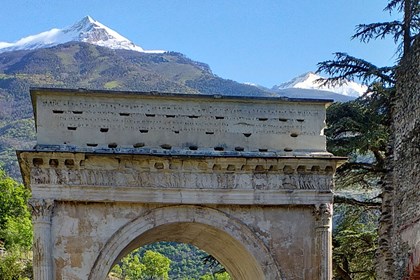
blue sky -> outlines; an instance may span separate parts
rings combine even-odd
[[[387,1],[383,0],[216,0],[118,0],[2,0],[0,12],[0,41],[14,42],[23,37],[54,28],[63,28],[71,25],[87,15],[115,30],[145,49],[161,49],[180,52],[195,60],[209,64],[216,75],[240,82],[252,82],[269,87],[286,81],[300,74],[316,69],[317,62],[332,58],[332,53],[338,51],[345,52],[370,61],[380,66],[393,64],[396,59],[393,55],[395,47],[391,40],[375,42],[367,44],[349,40],[357,24],[391,20],[389,14],[382,11]]]

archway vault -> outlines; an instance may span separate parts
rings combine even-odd
[[[101,251],[89,276],[89,280],[103,280],[111,269],[121,258],[134,249],[144,245],[160,241],[173,241],[193,244],[214,256],[228,271],[234,279],[282,279],[279,266],[272,257],[268,249],[248,227],[236,219],[218,210],[207,207],[197,206],[168,206],[154,209],[124,225],[109,239]]]

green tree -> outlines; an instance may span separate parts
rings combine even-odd
[[[4,171],[0,169],[0,239],[4,242],[6,249],[17,246],[29,250],[32,245],[32,233],[31,216],[27,206],[27,202],[30,195],[29,190],[6,175]]]
[[[32,271],[32,263],[31,259],[26,256],[27,252],[23,252],[19,249],[15,249],[12,251],[7,251],[4,255],[0,256],[0,280],[28,280],[33,278]]]
[[[230,275],[226,272],[220,272],[222,273],[207,274],[201,277],[200,276],[200,280],[231,280],[231,279]]]
[[[366,211],[366,208],[351,205],[341,204],[336,206],[335,211],[341,214],[338,222],[338,226],[334,228],[333,237],[333,266],[335,274],[335,279],[351,280],[352,279],[376,279],[375,272],[375,252],[377,248],[377,224],[378,210],[374,211],[370,210]]]
[[[357,80],[361,81],[369,86],[368,93],[354,102],[334,105],[329,111],[330,117],[329,129],[327,130],[328,144],[330,150],[340,155],[347,155],[350,161],[338,169],[337,187],[344,188],[374,190],[379,186],[380,190],[377,197],[382,198],[380,231],[383,236],[391,233],[384,217],[390,214],[390,204],[386,202],[392,194],[393,188],[388,182],[387,177],[391,167],[386,160],[392,152],[393,148],[390,141],[392,102],[397,97],[395,88],[396,78],[395,74],[397,65],[378,67],[365,60],[357,58],[342,52],[338,52],[333,59],[318,63],[318,72],[327,73],[331,77],[320,82],[331,85],[344,83],[348,80]],[[385,252],[388,245],[384,238],[371,244],[371,238],[376,238],[374,233],[375,227],[364,225],[376,220],[378,203],[373,197],[358,198],[342,196],[335,196],[335,203],[348,204],[342,210],[335,234],[333,238],[334,248],[334,267],[336,274],[336,279],[375,279],[375,275],[369,272],[374,268],[372,250],[376,248],[377,242]],[[401,20],[358,25],[352,39],[358,39],[365,43],[375,39],[381,39],[391,36],[397,46],[396,56],[401,59],[410,52],[412,44],[420,32],[420,6],[418,0],[389,0],[384,10],[390,13],[396,12],[402,15]],[[364,218],[363,223],[358,222],[361,216],[360,212]],[[363,251],[371,253],[361,254],[357,253]],[[368,256],[372,261],[366,260]]]
[[[115,265],[111,271],[110,275],[126,280],[165,280],[169,279],[169,273],[171,261],[163,255],[157,252],[154,252],[150,250],[146,250],[142,256],[140,256],[140,250],[136,249],[128,255],[121,260],[120,264]]]
[[[30,251],[32,244],[32,227],[30,215],[27,206],[27,201],[30,195],[29,191],[22,185],[18,183],[8,176],[4,171],[0,169],[0,248],[4,243],[5,252],[0,257],[0,280],[23,280],[32,278],[32,262],[30,256]]]
[[[144,279],[169,279],[168,275],[170,268],[171,261],[163,255],[159,253],[151,251],[152,250],[147,250],[142,258],[142,261],[145,266],[144,275]]]
[[[339,181],[339,186],[361,187],[367,189],[377,184],[379,178],[386,173],[385,160],[385,154],[390,132],[390,124],[389,97],[391,90],[381,88],[374,90],[381,91],[381,94],[377,94],[364,98],[360,98],[354,101],[343,103],[336,103],[329,107],[327,113],[327,119],[328,127],[325,132],[327,139],[327,144],[328,150],[339,156],[348,156],[350,160],[338,169]]]
[[[374,253],[377,247],[377,231],[379,211],[381,204],[377,194],[381,191],[378,184],[386,172],[384,155],[389,133],[387,111],[375,106],[380,104],[371,99],[360,99],[351,102],[334,104],[328,108],[327,117],[328,128],[326,132],[328,149],[337,155],[348,156],[349,160],[337,170],[336,183],[337,192],[334,197],[335,209],[335,227],[333,233],[333,266],[335,274],[335,279],[375,279],[375,273]]]
[[[196,247],[190,244],[174,242],[159,242],[151,244],[145,246],[140,249],[142,255],[146,250],[150,250],[160,253],[171,260],[169,275],[169,279],[182,279],[186,280],[197,279],[206,274],[211,274],[220,270],[222,267],[218,262],[216,263],[204,262],[203,260],[207,259],[208,254]]]
[[[143,275],[145,268],[146,268],[144,264],[140,262],[140,259],[138,255],[134,254],[133,254],[128,257],[129,258],[124,258],[122,264],[122,268],[124,279],[131,280],[144,279]]]
[[[30,217],[24,216],[26,217],[8,218],[5,224],[5,228],[0,231],[0,234],[4,240],[6,248],[20,247],[25,250],[31,250],[33,234],[32,233],[32,225]]]

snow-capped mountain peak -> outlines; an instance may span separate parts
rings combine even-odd
[[[13,43],[4,42],[0,42],[0,52],[44,48],[53,46],[72,41],[84,42],[93,44],[113,49],[123,49],[151,53],[162,53],[165,51],[157,50],[145,50],[132,42],[115,31],[95,20],[89,16],[83,17],[83,19],[71,26],[63,29],[59,29],[55,28],[41,33],[23,38]]]
[[[327,86],[320,84],[317,80],[323,77],[312,72],[308,72],[293,79],[287,82],[277,85],[272,88],[273,91],[278,91],[284,89],[292,88],[311,89],[326,91],[337,93],[343,95],[354,97],[359,97],[367,91],[367,87],[363,85],[348,80],[345,84],[337,86]]]

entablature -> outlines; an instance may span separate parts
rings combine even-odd
[[[266,158],[166,156],[122,154],[95,154],[60,152],[19,151],[19,157],[26,184],[32,189],[33,196],[62,200],[144,202],[164,203],[251,204],[273,205],[280,204],[309,204],[328,203],[332,200],[333,177],[336,167],[343,159],[336,157],[325,158],[301,157]]]

